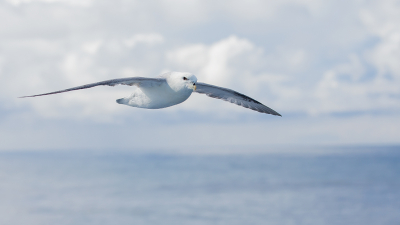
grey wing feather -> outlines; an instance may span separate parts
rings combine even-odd
[[[261,113],[271,114],[274,115],[281,116],[281,115],[272,109],[253,99],[247,96],[237,92],[230,89],[220,87],[203,83],[196,83],[196,87],[197,87],[195,92],[203,94],[205,94],[210,97],[219,99],[233,103],[237,105],[257,111]]]
[[[91,88],[96,86],[105,85],[109,86],[122,85],[134,86],[134,85],[139,87],[144,86],[156,86],[160,85],[165,82],[165,78],[154,78],[136,77],[133,77],[129,78],[124,78],[108,80],[95,83],[88,84],[71,88],[63,90],[47,93],[35,95],[27,96],[20,97],[20,98],[33,97],[48,95],[56,94],[66,92],[83,89]]]

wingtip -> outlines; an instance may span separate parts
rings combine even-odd
[[[268,113],[269,114],[282,117],[282,115],[275,111],[271,109],[270,110]]]
[[[270,113],[271,115],[278,116],[282,117],[282,115],[278,113]]]

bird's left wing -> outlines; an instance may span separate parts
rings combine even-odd
[[[205,94],[210,97],[219,99],[233,103],[237,105],[257,111],[261,113],[271,114],[274,115],[281,116],[280,114],[270,108],[255,100],[247,96],[237,92],[230,89],[220,87],[203,83],[197,82],[196,84],[196,88],[195,92]]]
[[[63,90],[47,93],[35,95],[27,96],[20,97],[20,98],[33,97],[48,95],[56,94],[66,92],[83,89],[91,88],[96,86],[105,85],[109,86],[122,85],[145,87],[158,86],[166,82],[165,78],[154,78],[136,77],[133,77],[129,78],[124,78],[108,80],[95,83],[88,84],[71,88]]]

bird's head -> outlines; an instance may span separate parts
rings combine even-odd
[[[194,92],[196,89],[196,84],[197,80],[196,76],[190,73],[184,72],[171,72],[168,78],[167,79],[168,84],[175,90],[188,89],[192,89]]]

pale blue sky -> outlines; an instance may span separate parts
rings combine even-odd
[[[37,149],[129,149],[134,151],[172,149],[189,152],[207,148],[220,149],[241,146],[245,149],[285,145],[307,145],[400,144],[400,5],[394,0],[370,1],[340,1],[296,0],[274,1],[157,1],[27,0],[0,0],[0,150]],[[234,89],[258,100],[282,114],[282,118],[258,113],[225,102],[194,94],[184,104],[161,110],[145,110],[115,104],[115,99],[129,95],[131,87],[98,87],[93,89],[31,99],[17,99],[18,96],[41,93],[108,79],[132,76],[154,76],[170,70],[193,72],[200,81]]]

